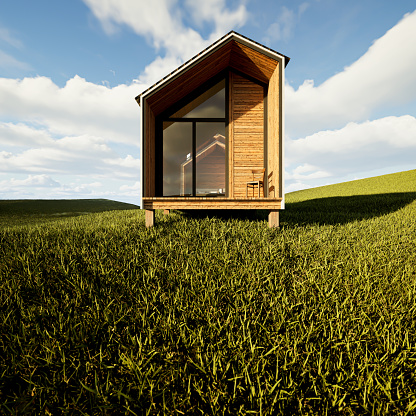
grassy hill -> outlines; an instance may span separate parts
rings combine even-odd
[[[388,194],[405,193],[409,192],[412,193],[416,192],[416,169],[408,171],[384,175],[375,177],[319,187],[288,193],[286,197],[287,202],[291,203],[320,198],[341,197],[365,195]]]
[[[66,217],[53,216],[53,220],[44,223],[40,212],[29,222],[0,229],[0,413],[5,414],[260,414],[375,414],[410,415],[416,412],[416,192],[414,171],[288,194],[281,230],[269,229],[263,219],[206,217],[198,218],[176,212],[166,217],[157,211],[157,226],[146,231],[143,210],[119,210]],[[77,207],[76,212],[88,211]]]
[[[136,205],[103,199],[87,199],[35,200],[0,200],[0,226],[4,226],[42,223],[52,221],[58,218],[67,217],[117,210],[139,209]]]
[[[392,213],[409,204],[416,199],[416,170],[397,173],[316,188],[293,192],[286,195],[286,210],[282,214],[282,218],[292,224],[338,224],[375,217]]]

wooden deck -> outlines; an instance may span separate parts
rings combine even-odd
[[[282,199],[280,198],[238,198],[216,197],[143,197],[142,202],[143,208],[147,210],[162,209],[175,209],[179,210],[200,209],[253,209],[276,210],[280,210]]]

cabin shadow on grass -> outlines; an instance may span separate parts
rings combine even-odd
[[[346,196],[331,197],[314,199],[286,204],[286,208],[281,214],[282,225],[287,226],[312,224],[323,225],[330,225],[345,224],[350,222],[373,218],[392,213],[402,208],[416,200],[416,192],[407,192],[405,193],[393,193],[366,195]]]
[[[394,193],[348,196],[339,196],[335,197],[319,198],[303,201],[290,203],[286,202],[286,208],[280,212],[281,227],[300,225],[330,225],[345,224],[351,222],[382,216],[396,211],[402,208],[416,200],[416,192],[409,192],[407,193]],[[210,219],[214,218],[225,221],[232,219],[240,220],[261,221],[267,221],[269,210],[180,210],[181,214],[186,218],[199,219],[209,218]]]
[[[241,220],[262,221],[267,220],[269,211],[267,210],[245,210],[237,209],[215,210],[181,210],[181,213],[187,218],[199,219],[210,218],[215,218],[221,220],[227,220],[234,219]]]

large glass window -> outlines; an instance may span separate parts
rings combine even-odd
[[[206,196],[225,195],[226,151],[225,124],[223,123],[198,122],[196,125],[196,196]]]
[[[196,97],[192,97],[187,103],[163,120],[163,196],[226,196],[226,157],[227,151],[225,97],[225,79],[221,81],[207,89]]]
[[[223,80],[218,83],[192,100],[187,104],[170,116],[170,118],[225,118],[225,80]]]
[[[187,123],[163,122],[163,196],[192,196],[192,123]],[[184,168],[185,163],[187,165],[186,174]]]

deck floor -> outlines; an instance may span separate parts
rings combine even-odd
[[[260,209],[277,210],[281,209],[282,203],[282,198],[238,198],[216,197],[143,197],[142,200],[144,209],[150,210],[155,209],[239,209]]]

